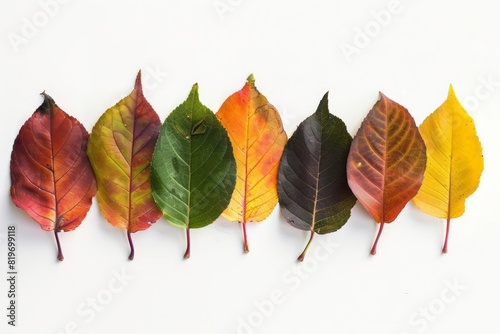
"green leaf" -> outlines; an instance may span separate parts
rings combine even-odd
[[[317,111],[302,122],[287,143],[280,163],[278,187],[279,201],[282,214],[291,225],[299,229],[311,232],[310,239],[298,260],[302,261],[315,233],[322,234],[333,232],[341,228],[347,221],[350,216],[350,211],[357,201],[347,183],[346,168],[347,158],[352,139],[341,119],[329,113],[328,108],[328,93],[326,93],[318,106]]]
[[[185,102],[178,106],[166,119],[161,129],[158,141],[153,154],[151,169],[151,181],[154,200],[166,218],[172,225],[186,229],[187,247],[184,257],[189,259],[190,253],[190,228],[200,228],[210,224],[216,220],[229,203],[236,181],[236,171],[235,162],[230,141],[227,133],[211,110],[200,103],[197,84],[195,84]]]

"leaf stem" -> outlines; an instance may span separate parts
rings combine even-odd
[[[188,228],[186,228],[186,238],[187,244],[186,251],[184,255],[184,259],[189,259],[190,257],[190,229]]]
[[[450,217],[447,217],[446,231],[445,238],[444,247],[443,245],[442,253],[445,254],[448,252],[448,241],[449,237],[450,223]]]
[[[54,230],[55,237],[57,245],[58,251],[57,258],[59,261],[63,261],[64,260],[64,256],[63,255],[62,250],[59,239],[57,230]]]
[[[135,255],[135,251],[131,235],[130,231],[127,231],[127,236],[131,251],[129,256],[129,260],[133,260]]]
[[[377,246],[379,240],[384,227],[385,222],[381,222],[380,225],[379,230],[372,248],[370,253],[372,254],[370,255],[374,255],[376,254],[376,250]]]
[[[298,261],[302,262],[304,259],[306,253],[314,237],[314,230],[311,230],[311,232],[309,240],[305,247],[303,251],[297,259]]]
[[[246,228],[246,222],[242,222],[241,225],[242,223],[243,240],[244,239],[243,247],[244,253],[248,253],[249,252],[249,248],[248,244]]]

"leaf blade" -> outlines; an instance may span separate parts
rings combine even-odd
[[[42,92],[44,99],[42,104],[25,123],[21,128],[14,142],[10,163],[11,183],[10,193],[14,204],[22,209],[46,231],[54,231],[58,246],[58,259],[63,260],[57,233],[61,231],[71,231],[79,226],[90,208],[92,199],[96,192],[96,184],[95,177],[85,152],[87,147],[88,133],[80,122],[60,109],[51,97]]]
[[[347,173],[349,185],[353,192],[361,203],[377,223],[384,224],[393,222],[405,206],[417,193],[421,185],[426,164],[425,145],[413,118],[407,109],[382,94],[380,98],[366,117],[353,140],[347,163]],[[372,254],[376,253],[376,247],[372,248]],[[376,246],[380,233],[379,233],[374,245]]]
[[[420,190],[413,200],[416,206],[421,210],[436,217],[447,219],[446,237],[443,252],[447,252],[447,247],[450,219],[460,217],[465,211],[465,204],[466,198],[473,194],[479,186],[480,177],[484,168],[484,161],[481,144],[477,135],[473,119],[469,116],[458,100],[450,84],[448,96],[445,102],[426,118],[419,128],[428,149],[427,154],[427,169],[424,175],[424,179]]]
[[[278,112],[258,90],[255,86],[255,80],[251,74],[242,89],[228,97],[221,106],[216,116],[228,132],[233,148],[237,169],[237,177],[235,189],[229,205],[221,215],[228,220],[242,223],[244,238],[244,251],[248,253],[248,245],[246,237],[246,223],[262,221],[270,214],[278,202],[277,185],[279,163],[287,138]]]
[[[280,164],[278,188],[280,206],[282,214],[291,225],[299,229],[311,231],[311,237],[303,252],[297,260],[302,261],[315,233],[322,234],[333,232],[341,228],[347,221],[350,216],[350,212],[355,203],[356,199],[348,185],[346,171],[347,158],[352,139],[341,119],[329,113],[328,106],[328,92],[322,99],[315,113],[304,120],[287,142]]]
[[[130,234],[149,228],[151,224],[161,217],[161,212],[157,209],[151,194],[150,177],[150,162],[161,124],[158,116],[142,93],[141,73],[139,71],[132,92],[113,106],[105,111],[94,126],[90,135],[87,153],[97,178],[98,188],[97,199],[101,212],[109,223],[116,227],[121,228],[127,231],[131,252],[130,259],[134,257],[134,250]]]
[[[228,204],[232,194],[236,180],[236,169],[230,141],[226,131],[211,110],[206,107],[199,101],[198,86],[194,85],[187,99],[173,111],[166,119],[161,129],[159,138],[152,158],[152,186],[154,199],[171,225],[186,229],[186,234],[188,245],[185,257],[189,257],[189,247],[190,243],[189,228],[201,228],[210,224],[217,219]]]

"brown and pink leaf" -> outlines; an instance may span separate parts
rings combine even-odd
[[[376,247],[385,223],[390,223],[395,220],[405,206],[417,193],[421,185],[426,165],[426,154],[425,145],[413,118],[407,109],[382,94],[380,99],[366,117],[353,140],[347,162],[347,175],[349,185],[354,194],[380,227],[371,253],[376,254]]]

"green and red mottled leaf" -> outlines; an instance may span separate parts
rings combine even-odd
[[[228,207],[221,215],[228,220],[241,223],[244,239],[244,252],[249,252],[246,232],[246,222],[261,222],[271,213],[278,201],[278,194],[277,187],[279,163],[287,140],[287,136],[284,130],[279,113],[257,89],[253,75],[250,75],[242,89],[228,97],[222,105],[216,115],[228,132],[236,161],[237,178],[235,189]]]
[[[352,140],[343,121],[339,118],[329,113],[328,106],[328,92],[321,101],[315,113],[304,120],[287,142],[280,164],[278,188],[280,208],[283,215],[289,224],[301,230],[310,231],[310,239],[298,260],[302,262],[315,233],[322,234],[333,232],[341,228],[349,219],[352,207],[356,204],[356,199],[348,185],[346,171],[347,158]]]
[[[113,226],[127,230],[127,234],[131,249],[130,259],[134,259],[134,249],[131,237],[131,233],[147,229],[153,223],[161,217],[161,213],[156,206],[151,193],[150,172],[150,165],[152,156],[161,124],[159,117],[152,107],[143,95],[141,80],[141,72],[137,76],[134,89],[131,93],[105,112],[94,126],[90,135],[87,152],[96,176],[98,185],[97,200],[101,211],[104,216]]]
[[[42,104],[26,122],[21,128],[15,140],[10,162],[11,182],[10,192],[14,204],[25,211],[46,231],[54,231],[58,249],[58,260],[64,260],[57,232],[73,230],[79,226],[86,215],[92,203],[92,198],[96,192],[96,183],[94,175],[86,154],[88,134],[81,123],[61,110],[49,95],[42,93],[44,100]]]
[[[363,122],[352,143],[347,163],[347,173],[349,186],[360,202],[380,226],[379,231],[371,252],[375,255],[377,244],[385,223],[392,223],[405,206],[417,193],[421,185],[426,165],[426,154],[425,145],[413,118],[407,109],[381,94],[380,100],[376,103]]]

